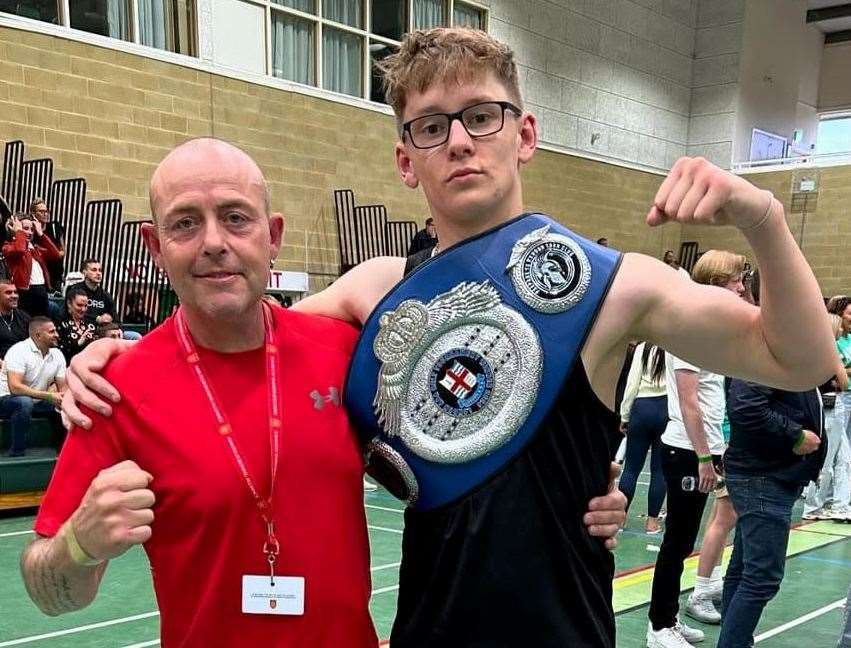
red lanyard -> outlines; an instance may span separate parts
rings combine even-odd
[[[233,435],[233,429],[209,379],[205,373],[198,353],[187,326],[182,306],[176,313],[175,320],[178,338],[185,356],[186,361],[193,370],[207,399],[217,424],[216,432],[228,447],[234,460],[234,465],[251,492],[266,528],[267,537],[263,549],[274,579],[274,564],[280,551],[279,543],[275,535],[273,508],[273,498],[280,453],[281,417],[281,396],[278,384],[278,367],[277,358],[278,350],[274,343],[271,308],[263,305],[266,380],[269,423],[269,434],[271,454],[271,474],[269,495],[265,498],[261,495],[255,482],[251,476],[246,462]]]

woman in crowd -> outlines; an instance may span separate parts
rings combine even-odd
[[[651,344],[640,343],[633,356],[620,410],[622,431],[627,435],[624,468],[619,487],[631,504],[639,474],[644,466],[648,449],[651,453],[651,472],[645,532],[655,534],[661,531],[659,516],[666,492],[661,460],[661,436],[668,421],[665,379],[665,351]]]
[[[81,289],[71,289],[66,296],[63,317],[58,326],[60,348],[68,363],[74,355],[81,351],[96,338],[96,326],[94,322],[87,321],[85,317],[88,305],[88,296]]]

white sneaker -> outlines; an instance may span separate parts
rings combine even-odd
[[[364,477],[363,480],[363,488],[365,492],[372,492],[377,490],[377,485],[371,482]]]
[[[691,644],[688,643],[682,635],[673,628],[665,628],[659,631],[653,630],[652,623],[648,623],[648,627],[646,637],[646,644],[647,648],[689,648]]]
[[[705,635],[703,631],[698,629],[689,627],[677,618],[676,624],[673,629],[680,634],[687,643],[694,644],[704,641]]]
[[[810,521],[819,521],[824,520],[831,519],[829,515],[822,509],[818,509],[813,511],[804,513],[802,516],[802,519]]]
[[[693,593],[689,596],[685,610],[685,614],[690,617],[702,623],[717,625],[721,623],[721,615],[717,610],[710,595],[696,595]]]

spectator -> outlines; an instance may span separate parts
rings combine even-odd
[[[117,324],[113,322],[110,322],[97,327],[97,338],[100,339],[104,338],[123,339],[123,333],[121,327]]]
[[[749,647],[753,645],[753,634],[765,606],[776,594],[783,579],[792,509],[807,483],[817,479],[827,450],[822,443],[822,414],[817,391],[789,392],[733,378],[729,385],[727,407],[731,428],[730,444],[725,456],[726,484],[738,518],[733,550],[724,585],[722,609],[722,626],[717,648]],[[758,302],[758,289],[753,292]],[[753,280],[758,286],[758,276]]]
[[[2,252],[12,279],[19,293],[20,307],[32,317],[48,315],[49,272],[46,263],[61,258],[61,254],[50,239],[43,235],[41,223],[27,215],[11,217],[7,224],[12,240],[2,245]]]
[[[662,260],[664,263],[674,268],[675,269],[679,269],[680,265],[676,259],[673,250],[666,250],[663,255]]]
[[[48,261],[47,265],[51,288],[55,291],[61,291],[64,272],[65,238],[65,230],[64,226],[51,218],[51,213],[44,199],[38,197],[31,203],[29,212],[31,217],[40,223],[45,236],[50,239],[60,253],[60,259]]]
[[[82,282],[70,286],[66,292],[66,296],[72,291],[81,291],[87,295],[88,301],[87,319],[94,321],[96,325],[109,323],[115,319],[115,308],[113,298],[101,285],[103,276],[101,263],[97,259],[90,258],[83,261],[81,268],[84,278]]]
[[[683,640],[693,643],[704,639],[704,633],[681,623],[678,616],[682,574],[685,560],[693,551],[709,493],[716,488],[724,447],[721,427],[725,409],[724,377],[686,362],[666,352],[666,381],[669,419],[662,441],[663,454],[662,465],[667,487],[667,515],[665,532],[654,574],[647,635],[647,646],[681,646]],[[742,275],[745,260],[742,256],[723,251],[709,250],[695,265],[693,276],[695,282],[729,290],[740,296],[743,292]]]
[[[604,247],[609,247],[608,240],[606,237],[602,237],[597,239],[597,244]]]
[[[149,330],[154,326],[153,320],[148,316],[143,307],[143,300],[141,294],[137,292],[127,294],[125,301],[125,307],[124,314],[121,321],[126,324],[143,325]]]
[[[11,420],[12,441],[8,455],[13,457],[26,455],[27,436],[32,416],[48,417],[59,430],[61,425],[57,410],[65,387],[65,359],[57,348],[58,336],[55,324],[46,317],[36,316],[29,323],[29,338],[13,344],[6,354],[0,376],[0,416],[7,417]],[[49,391],[50,386],[55,386],[57,391]]]
[[[645,531],[652,534],[659,533],[661,529],[658,518],[665,496],[665,484],[662,466],[661,436],[668,421],[665,379],[665,352],[654,345],[642,342],[636,349],[632,359],[623,399],[620,407],[622,430],[627,436],[626,454],[623,474],[618,486],[631,504],[639,474],[645,463],[647,452],[651,450],[651,476],[648,497],[648,508]]]
[[[16,343],[26,339],[29,335],[29,328],[30,318],[28,314],[18,308],[19,297],[16,286],[8,279],[1,279],[0,284],[0,317],[4,321],[0,329],[0,358],[4,357],[9,348]]]
[[[408,257],[424,250],[429,250],[434,248],[438,245],[438,240],[433,218],[430,217],[425,220],[425,228],[416,233],[408,251]]]
[[[59,335],[59,346],[67,362],[95,339],[96,324],[87,318],[88,298],[86,292],[81,289],[71,287],[66,296],[63,317],[58,327]]]
[[[820,520],[831,519],[841,522],[851,521],[851,449],[846,433],[849,416],[848,408],[842,394],[848,389],[848,378],[840,345],[840,341],[843,336],[842,318],[836,314],[830,314],[840,360],[837,369],[837,377],[826,387],[825,404],[825,429],[827,440],[827,452],[818,482],[808,486],[802,518],[808,520]]]

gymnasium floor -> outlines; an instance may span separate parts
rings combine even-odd
[[[158,620],[146,560],[141,549],[135,549],[111,564],[97,600],[89,609],[55,618],[45,617],[29,602],[18,574],[18,557],[29,538],[32,516],[0,518],[0,646],[32,646],[36,648],[140,648],[158,645]],[[757,643],[767,647],[788,648],[833,648],[838,635],[846,591],[851,579],[851,525],[819,522],[802,524],[793,531],[789,542],[786,575],[780,594],[767,609],[758,630]],[[643,534],[643,521],[637,518],[645,501],[646,484],[640,484],[634,511],[616,554],[618,575],[614,586],[619,648],[643,647],[655,549],[662,538]],[[387,640],[394,614],[403,516],[399,504],[383,490],[365,495],[372,548],[373,594],[371,608],[380,639]],[[697,560],[693,557],[687,565],[684,587],[691,587]],[[695,624],[707,631],[705,646],[714,646],[717,628]],[[796,520],[800,513],[800,503],[796,508]]]

